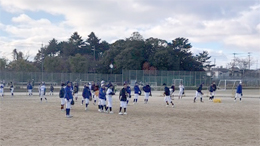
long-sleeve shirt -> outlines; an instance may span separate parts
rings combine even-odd
[[[170,91],[168,87],[165,87],[164,89],[164,93],[167,97],[168,96],[170,95]]]
[[[202,93],[202,83],[197,90],[199,93]]]
[[[236,93],[242,94],[242,85],[240,83],[237,87],[237,89]]]
[[[85,100],[86,98],[89,99],[92,95],[90,90],[89,87],[85,87],[83,90],[82,95]]]
[[[73,96],[71,91],[71,87],[70,86],[66,86],[65,91],[65,97],[67,100],[72,99],[73,99]]]
[[[102,99],[106,100],[106,95],[105,97],[106,93],[104,88],[100,88],[99,93],[99,98]]]

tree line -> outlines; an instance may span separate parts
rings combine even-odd
[[[41,71],[43,67],[44,72],[55,72],[78,73],[110,73],[111,69],[109,64],[113,64],[113,73],[120,73],[124,70],[156,70],[179,71],[203,71],[212,67],[209,61],[210,57],[207,51],[204,51],[196,55],[191,54],[192,46],[187,38],[177,38],[168,43],[166,40],[151,37],[145,40],[139,32],[135,32],[128,38],[116,40],[114,43],[109,44],[108,42],[104,41],[97,37],[94,32],[91,32],[86,40],[83,40],[81,36],[75,31],[68,40],[60,42],[54,38],[45,46],[39,49],[33,61],[28,60],[28,57],[22,52],[18,52],[16,48],[13,51],[13,60],[9,61],[4,58],[0,58],[0,70],[16,71],[35,72]]]

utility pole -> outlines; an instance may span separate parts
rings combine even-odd
[[[234,56],[232,68],[232,76],[234,76],[234,72],[235,62],[235,55],[238,53],[233,53]]]
[[[249,71],[250,69],[250,52],[248,52],[249,60]]]
[[[43,43],[41,46],[41,53],[42,65],[42,83],[43,81]]]
[[[216,68],[216,58],[214,58],[214,66],[215,64],[214,68]]]

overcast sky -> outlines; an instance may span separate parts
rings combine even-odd
[[[260,68],[260,0],[0,0],[0,57],[11,59],[11,53],[14,48],[25,53],[30,55],[31,59],[35,56],[42,44],[46,46],[52,38],[62,41],[67,40],[76,30],[85,40],[92,31],[102,40],[112,43],[116,40],[128,38],[133,32],[137,31],[145,38],[153,37],[163,39],[170,41],[178,37],[186,37],[193,46],[191,50],[195,55],[204,50],[208,51],[212,57],[212,64],[216,60],[217,67],[221,65],[225,67],[227,63],[231,61],[233,57],[233,53],[237,53],[236,57],[248,58],[248,51],[256,63],[251,68],[256,68],[258,59],[258,68]]]

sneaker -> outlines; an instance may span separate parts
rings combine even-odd
[[[119,115],[122,115],[124,113],[120,112],[119,111]]]
[[[102,113],[105,111],[101,110],[99,111]]]
[[[236,100],[233,101],[236,102]]]
[[[102,112],[100,111],[102,110],[98,109],[99,112]]]
[[[167,108],[169,105],[166,105]]]
[[[171,106],[174,108],[174,105]]]
[[[202,104],[204,101],[201,101]]]
[[[68,115],[66,115],[66,118],[70,118],[74,116]]]
[[[125,113],[124,111],[124,115],[127,115],[126,111]]]
[[[85,111],[87,111],[87,109],[89,108],[85,107]]]
[[[110,111],[110,114],[113,114],[113,111]]]

